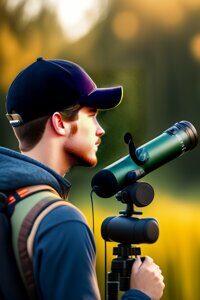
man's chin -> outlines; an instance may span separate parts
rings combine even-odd
[[[82,164],[80,165],[87,167],[95,167],[97,163],[97,159],[93,159],[93,161],[91,158],[90,160],[86,160],[82,161]]]
[[[76,162],[75,166],[76,165],[78,166],[91,167],[95,167],[97,163],[97,158],[95,157],[91,158],[85,157],[77,157]]]

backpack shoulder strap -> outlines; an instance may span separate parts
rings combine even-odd
[[[36,291],[34,282],[34,278],[32,258],[34,241],[35,236],[38,228],[40,224],[43,219],[47,214],[58,206],[69,205],[68,202],[62,200],[59,195],[48,186],[35,186],[31,189],[33,187],[28,187],[28,195],[24,193],[24,200],[17,203],[11,218],[12,230],[12,238],[13,246],[17,263],[20,273],[29,295],[30,299],[37,299],[36,295]]]
[[[33,249],[35,236],[40,225],[40,224],[46,215],[48,215],[51,211],[60,206],[63,206],[67,205],[67,206],[71,205],[70,203],[62,200],[57,200],[59,201],[52,201],[52,203],[47,207],[39,214],[35,220],[30,233],[27,240],[27,249],[29,257],[32,261],[33,257]]]

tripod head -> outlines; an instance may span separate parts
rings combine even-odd
[[[154,191],[152,187],[148,184],[143,182],[138,182],[134,184],[127,187],[120,192],[116,196],[117,200],[122,202],[122,203],[126,204],[126,210],[119,211],[120,215],[118,216],[107,217],[103,222],[101,228],[101,235],[105,241],[112,241],[120,243],[125,245],[145,243],[154,243],[158,238],[159,232],[158,223],[156,219],[152,218],[145,218],[141,219],[131,216],[134,215],[141,215],[142,212],[135,211],[134,206],[143,207],[149,205],[153,200],[154,195]]]

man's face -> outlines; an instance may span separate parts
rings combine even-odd
[[[97,113],[98,113],[97,109],[86,107],[84,107],[79,110],[78,115],[78,119],[74,121],[70,122],[71,127],[71,131],[65,143],[65,148],[66,154],[70,157],[72,165],[90,166],[91,167],[96,165],[97,161],[96,153],[101,142],[100,137],[105,133],[103,129],[99,124],[97,120]]]

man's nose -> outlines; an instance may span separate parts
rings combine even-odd
[[[96,130],[96,135],[99,137],[103,136],[105,133],[104,129],[98,124],[97,131]]]

